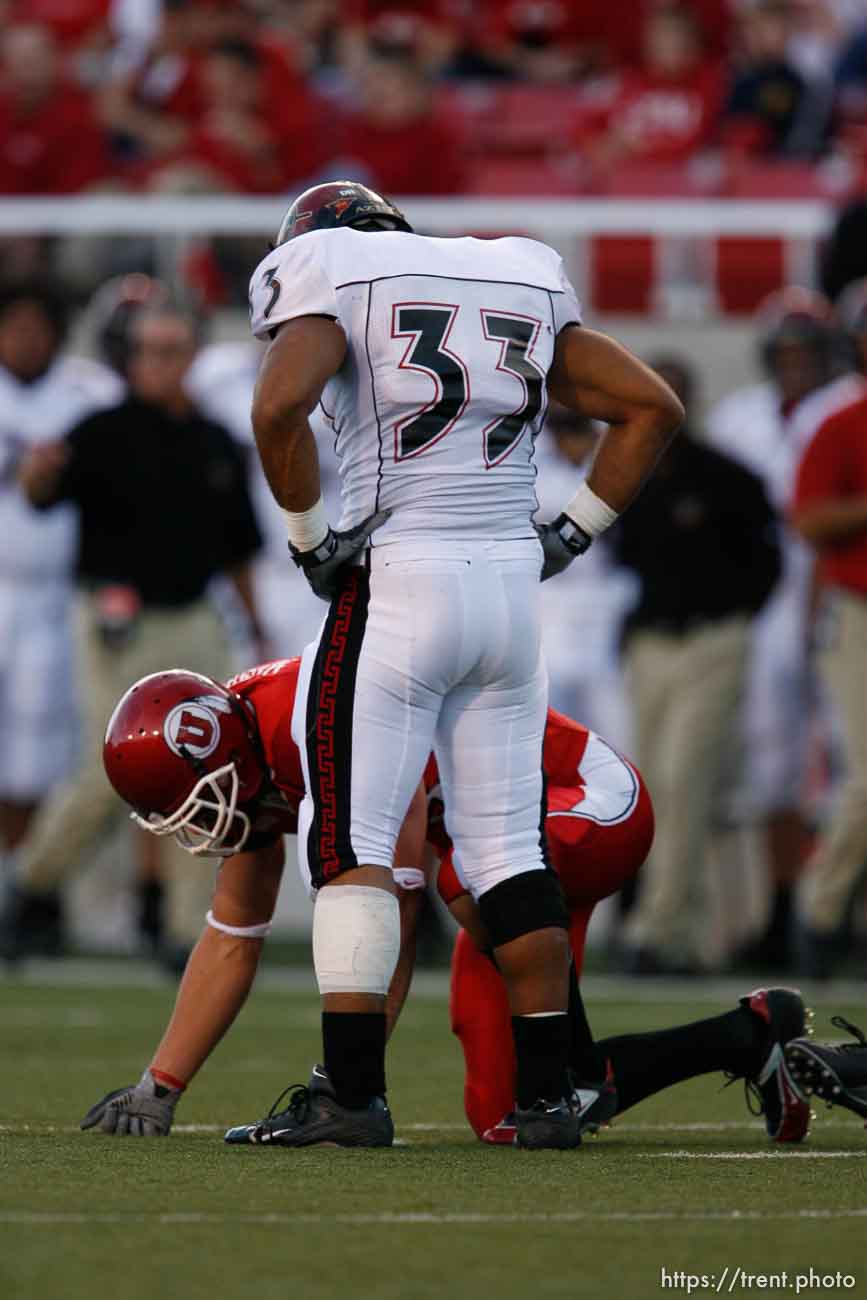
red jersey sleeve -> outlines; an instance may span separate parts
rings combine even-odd
[[[548,785],[562,787],[576,787],[580,782],[578,769],[587,745],[588,730],[580,724],[553,709],[548,709],[543,751],[543,766]]]
[[[867,403],[859,402],[856,409],[846,409],[833,415],[821,425],[807,446],[798,468],[792,509],[796,513],[808,507],[840,495],[846,488],[844,443],[854,416],[862,422],[867,418]]]

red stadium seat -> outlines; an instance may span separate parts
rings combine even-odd
[[[656,242],[651,236],[597,236],[592,240],[589,252],[591,271],[591,299],[594,311],[601,313],[646,314],[652,311],[656,268]]]
[[[753,313],[760,302],[770,293],[786,284],[784,241],[779,237],[759,237],[722,236],[716,240],[716,275],[718,300],[721,312],[737,314]]]

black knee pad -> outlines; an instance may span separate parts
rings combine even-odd
[[[559,878],[550,870],[531,870],[512,877],[498,884],[478,899],[480,917],[490,936],[494,949],[533,931],[550,927],[569,928],[569,916]]]

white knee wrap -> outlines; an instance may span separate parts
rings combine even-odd
[[[396,965],[400,946],[400,917],[397,899],[383,889],[367,886],[337,885],[321,889],[316,896],[313,923],[313,958],[320,994],[347,992],[386,995]]]

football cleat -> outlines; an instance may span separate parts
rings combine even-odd
[[[606,1061],[606,1076],[604,1080],[591,1082],[573,1079],[572,1105],[579,1119],[580,1133],[598,1134],[599,1129],[609,1124],[617,1113],[618,1107],[617,1091],[613,1079],[613,1073],[610,1061]]]
[[[332,1145],[348,1147],[388,1147],[393,1144],[394,1132],[392,1117],[384,1098],[374,1096],[364,1109],[348,1109],[338,1103],[332,1084],[322,1067],[315,1066],[308,1085],[294,1084],[285,1089],[275,1101],[266,1117],[257,1123],[229,1128],[224,1137],[225,1143],[298,1147],[316,1145]],[[290,1100],[282,1110],[277,1109],[288,1095]]]
[[[515,1145],[517,1134],[516,1116],[514,1111],[510,1111],[495,1125],[484,1131],[481,1140],[486,1143],[491,1144]]]
[[[851,1034],[857,1041],[835,1045],[817,1045],[807,1038],[797,1038],[786,1045],[785,1051],[787,1066],[803,1093],[816,1095],[831,1105],[841,1105],[867,1120],[867,1039],[861,1029],[837,1015],[830,1023]]]
[[[605,1081],[585,1082],[572,1080],[571,1105],[579,1121],[579,1133],[597,1133],[600,1127],[607,1125],[617,1112],[617,1092],[612,1080],[610,1061],[607,1065],[607,1073]],[[517,1133],[516,1111],[512,1110],[498,1124],[486,1130],[482,1135],[482,1141],[491,1144],[516,1145]]]
[[[806,1033],[808,1014],[799,991],[785,988],[757,989],[740,998],[740,1005],[761,1018],[768,1028],[762,1063],[756,1072],[745,1077],[746,1099],[751,1113],[764,1116],[769,1139],[778,1143],[799,1142],[808,1134],[811,1115],[806,1096],[796,1082],[787,1063],[785,1049],[786,1044]]]
[[[542,1098],[526,1109],[517,1108],[514,1112],[515,1130],[514,1145],[527,1149],[572,1149],[581,1144],[581,1131],[579,1117],[570,1102],[564,1098],[554,1104]]]

